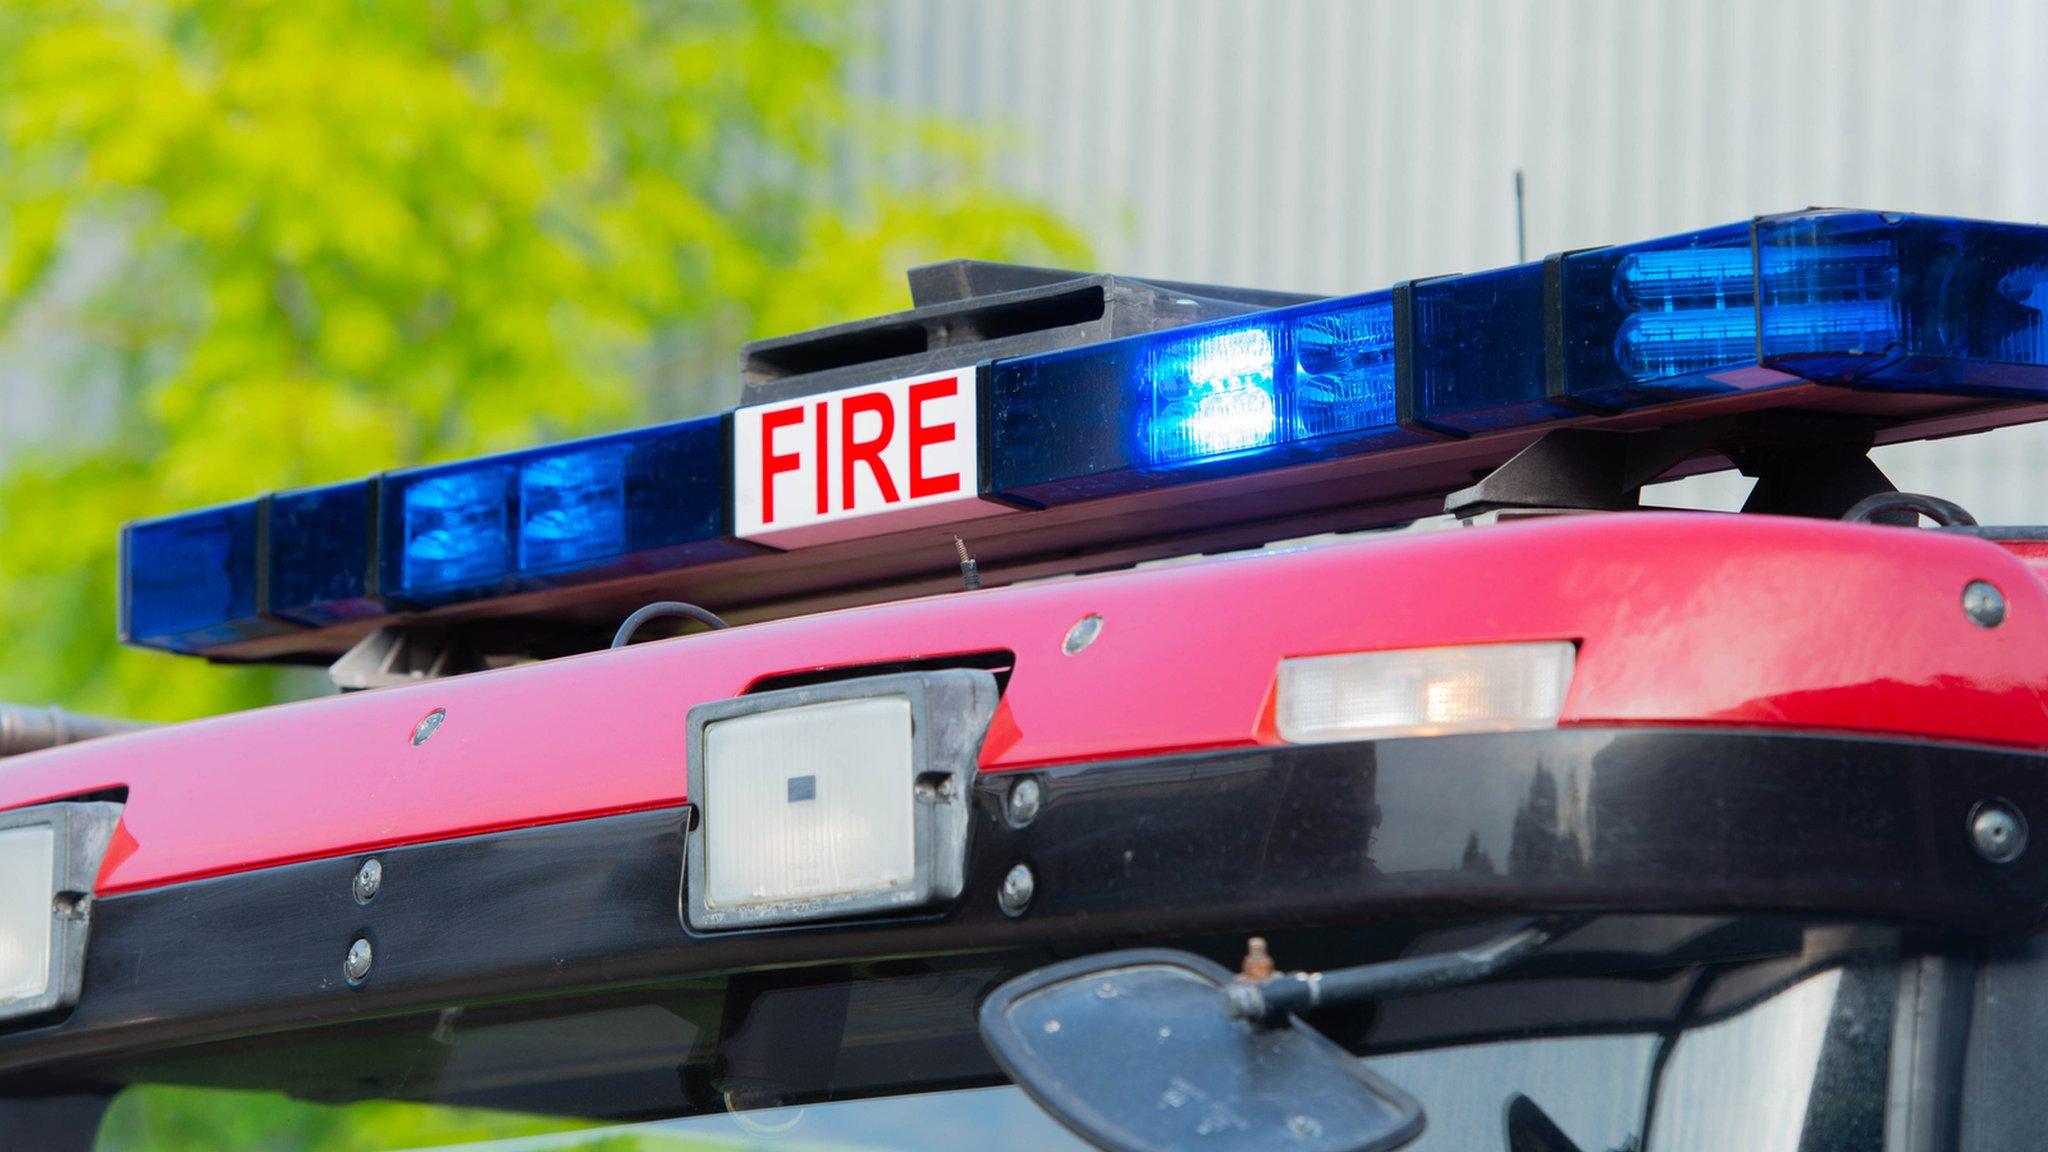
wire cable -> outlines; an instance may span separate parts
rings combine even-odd
[[[616,649],[628,645],[639,628],[648,621],[659,618],[683,617],[697,621],[714,630],[727,629],[729,624],[713,613],[696,605],[679,601],[660,601],[646,605],[635,611],[623,621],[610,643],[610,648]]]
[[[1861,523],[1876,523],[1878,516],[1888,512],[1907,511],[1917,516],[1924,515],[1945,527],[1978,525],[1977,520],[1958,504],[1938,497],[1908,492],[1877,493],[1860,500],[1842,516],[1845,521]]]

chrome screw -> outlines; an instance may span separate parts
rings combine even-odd
[[[421,719],[416,725],[411,736],[412,746],[422,745],[437,732],[446,719],[446,710],[437,708]]]
[[[381,885],[382,869],[380,861],[373,857],[363,862],[354,878],[353,889],[356,901],[360,904],[366,904],[377,895]]]
[[[1966,585],[1962,595],[1962,607],[1968,617],[1978,625],[1987,629],[1999,626],[2005,618],[2007,610],[2006,601],[1999,589],[1987,581],[1977,580]]]
[[[360,983],[368,974],[373,964],[373,950],[370,941],[365,937],[357,937],[350,946],[344,960],[344,971],[350,983]]]
[[[1063,652],[1070,656],[1077,655],[1091,645],[1099,637],[1104,619],[1098,614],[1088,614],[1073,624],[1067,632],[1063,642]]]
[[[2026,821],[2019,810],[2004,800],[1990,800],[1979,803],[1973,810],[1969,821],[1973,844],[1980,856],[1992,863],[2005,864],[2018,859],[2026,848],[2028,833]]]
[[[1025,778],[1017,782],[1011,789],[1007,797],[1006,812],[1009,822],[1015,827],[1021,828],[1031,823],[1039,812],[1042,798],[1041,787],[1035,778]]]
[[[1019,862],[1005,876],[999,896],[999,902],[1004,914],[1014,917],[1022,915],[1029,906],[1035,891],[1035,878],[1028,866]]]

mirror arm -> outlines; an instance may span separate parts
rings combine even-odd
[[[1231,1015],[1269,1028],[1283,1024],[1290,1015],[1300,1015],[1322,1006],[1390,998],[1479,982],[1507,969],[1585,922],[1585,917],[1541,919],[1470,948],[1322,972],[1288,972],[1262,980],[1238,980],[1222,989]]]

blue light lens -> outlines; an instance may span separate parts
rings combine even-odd
[[[291,626],[265,617],[260,611],[258,579],[259,501],[250,501],[128,525],[123,531],[121,589],[122,638],[128,642],[178,652],[195,652],[223,644],[291,631]]]
[[[271,613],[314,627],[384,616],[390,609],[376,594],[375,558],[370,547],[372,519],[375,513],[376,481],[362,480],[312,489],[281,493],[268,497],[268,603]]]
[[[1279,432],[1278,402],[1275,393],[1275,330],[1264,326],[1226,329],[1155,345],[1146,358],[1145,374],[1151,395],[1146,439],[1150,462],[1157,464],[1209,459],[1273,444]]]
[[[1614,295],[1627,310],[1669,313],[1747,305],[1753,301],[1755,268],[1746,225],[1652,243],[1682,242],[1690,246],[1674,248],[1611,248],[1589,253],[1583,262],[1613,263]]]
[[[1408,407],[1401,413],[1404,422],[1457,434],[1474,434],[1529,425],[1572,413],[1549,399],[1546,381],[1544,287],[1544,265],[1535,263],[1487,272],[1412,283],[1401,290],[1407,304],[1399,366],[1407,377],[1398,393]]]
[[[2048,277],[2048,235],[2036,228],[1861,212],[1820,211],[1762,218],[1758,222],[1552,258],[1557,344],[1552,353],[1552,398],[1616,410],[1697,395],[1785,385],[1789,376],[1872,389],[1932,388],[1983,395],[2039,395],[2048,385],[2030,368],[2048,364],[2048,335],[2039,288]]]
[[[693,565],[758,552],[755,547],[729,539],[725,491],[731,469],[723,417],[709,417],[463,463],[387,474],[381,482],[384,529],[383,591],[393,601],[428,607],[517,591]]]
[[[1304,305],[1063,352],[996,362],[989,372],[989,491],[1015,500],[1050,505],[1351,452],[1364,447],[1424,439],[1397,426],[1395,418],[1393,306],[1389,292]]]
[[[2043,312],[2042,285],[2048,278],[2048,228],[1863,212],[1826,212],[1764,218],[1756,225],[1756,245],[1761,267],[1762,354],[1766,365],[1803,376],[1873,390],[1929,390],[1976,395],[2034,397],[2048,392],[2048,315]],[[1856,300],[1860,310],[1843,307],[1815,317],[1812,306],[1819,296]],[[1822,262],[1834,253],[1855,260],[1855,276]]]
[[[539,573],[590,559],[615,555],[625,549],[625,469],[631,453],[628,444],[612,443],[579,451],[541,457],[525,463],[520,472],[520,502],[523,520],[519,538],[520,570]]]
[[[401,502],[402,564],[396,590],[403,594],[420,594],[453,587],[474,587],[493,583],[511,574],[512,468],[504,464],[488,462],[452,473],[422,478],[404,487]]]
[[[1363,303],[1345,307],[1303,311],[1289,327],[1294,362],[1291,423],[1292,439],[1301,440],[1378,428],[1391,429],[1396,422],[1393,302],[1389,294],[1381,294]]]
[[[1547,383],[1553,401],[1581,407],[1615,410],[1748,386],[1783,383],[1783,376],[1756,371],[1755,268],[1749,224],[1708,229],[1636,244],[1564,254],[1546,260],[1546,302],[1555,320]],[[1727,379],[1730,369],[1749,367],[1749,377]]]

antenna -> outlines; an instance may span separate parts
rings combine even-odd
[[[1526,242],[1524,180],[1524,171],[1518,168],[1514,171],[1513,180],[1516,233],[1516,260],[1517,264],[1526,262]]]

